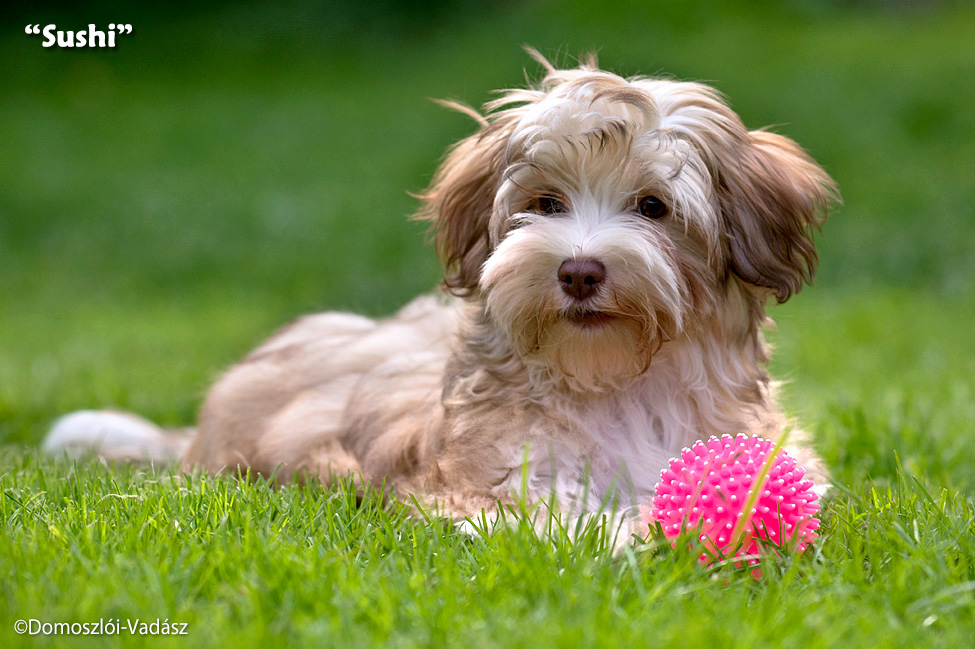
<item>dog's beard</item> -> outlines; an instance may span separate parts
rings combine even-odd
[[[578,324],[576,316],[561,316],[535,331],[525,330],[526,334],[538,340],[534,353],[528,356],[534,361],[542,363],[556,383],[560,381],[573,391],[621,390],[649,367],[655,344],[655,332],[647,330],[644,324],[634,317],[601,314],[594,316],[583,316],[603,320],[597,324]]]
[[[647,370],[656,351],[680,331],[684,315],[686,290],[675,255],[660,238],[646,232],[636,234],[627,227],[608,228],[589,238],[587,249],[607,267],[607,278],[595,296],[581,303],[569,299],[560,289],[556,272],[572,247],[560,240],[558,224],[544,223],[511,232],[488,259],[482,278],[487,314],[495,326],[503,332],[517,354],[529,364],[542,370],[554,385],[576,392],[599,392],[623,389]]]

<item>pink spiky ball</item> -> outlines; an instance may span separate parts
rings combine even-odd
[[[700,558],[705,562],[727,559],[746,560],[752,566],[757,565],[760,551],[766,547],[786,548],[802,553],[817,537],[819,507],[812,481],[804,479],[805,470],[797,465],[796,460],[768,439],[740,434],[734,438],[729,435],[702,441],[682,450],[680,457],[671,459],[656,487],[651,508],[641,507],[644,522],[650,525],[659,522],[665,536],[672,541],[684,533],[697,533],[706,551]]]

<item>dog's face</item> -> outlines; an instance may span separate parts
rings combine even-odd
[[[664,344],[722,320],[718,327],[755,329],[762,314],[760,305],[771,295],[783,302],[811,278],[817,260],[809,229],[817,225],[834,188],[828,176],[791,140],[765,131],[749,132],[713,90],[698,84],[646,79],[625,79],[587,65],[575,70],[550,70],[537,89],[510,91],[489,106],[480,132],[459,143],[449,154],[425,197],[425,216],[434,220],[438,247],[447,269],[445,284],[456,293],[484,304],[486,317],[526,362],[544,365],[572,390],[620,389],[649,368],[652,355]]]

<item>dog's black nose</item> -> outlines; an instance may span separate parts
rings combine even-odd
[[[569,296],[581,301],[593,296],[598,290],[599,285],[605,280],[606,272],[605,266],[601,262],[591,259],[567,259],[561,265],[558,271],[558,277],[562,290]]]

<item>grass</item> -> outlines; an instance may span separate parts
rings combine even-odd
[[[0,644],[60,645],[59,639],[14,635],[14,620],[168,619],[189,624],[188,638],[73,638],[78,646],[96,645],[583,646],[962,647],[975,643],[975,390],[971,322],[975,321],[975,186],[969,180],[975,140],[975,10],[961,4],[931,3],[885,11],[870,3],[655,3],[612,3],[595,13],[590,2],[508,4],[491,11],[460,0],[422,6],[383,0],[379,14],[346,5],[213,4],[197,13],[134,11],[135,35],[112,52],[44,50],[17,29],[0,39],[5,91],[0,97],[0,598]],[[809,553],[768,566],[762,582],[732,570],[706,571],[689,554],[652,541],[613,556],[599,527],[542,540],[520,523],[474,539],[370,494],[360,505],[348,491],[178,475],[166,469],[57,463],[34,450],[52,419],[75,408],[113,405],[174,425],[190,423],[212,378],[274,329],[299,313],[332,307],[384,314],[435,283],[438,273],[421,226],[405,219],[446,145],[471,131],[470,122],[425,100],[451,96],[478,105],[492,88],[521,84],[525,42],[552,54],[597,49],[606,67],[714,81],[751,126],[770,124],[801,142],[837,179],[845,199],[820,238],[821,269],[815,286],[771,313],[778,323],[772,372],[783,379],[786,409],[811,430],[839,485],[824,509],[822,536]],[[12,23],[101,21],[86,9],[39,9]]]
[[[187,623],[189,637],[169,640],[175,646],[249,645],[386,646],[639,646],[649,641],[690,646],[966,646],[972,631],[975,509],[965,497],[898,481],[884,489],[864,485],[835,497],[825,510],[822,541],[809,554],[767,566],[762,582],[730,569],[707,573],[689,553],[661,544],[634,545],[615,557],[608,550],[605,530],[593,525],[572,541],[567,534],[540,541],[529,526],[516,524],[481,537],[466,537],[441,523],[408,517],[405,507],[368,495],[360,505],[348,490],[324,490],[315,485],[280,488],[208,477],[181,478],[171,473],[96,465],[60,466],[28,456],[4,458],[7,471],[0,481],[0,515],[10,540],[0,558],[10,622],[21,616],[53,621],[156,619]],[[161,640],[123,635],[115,638],[121,644],[155,644]]]

